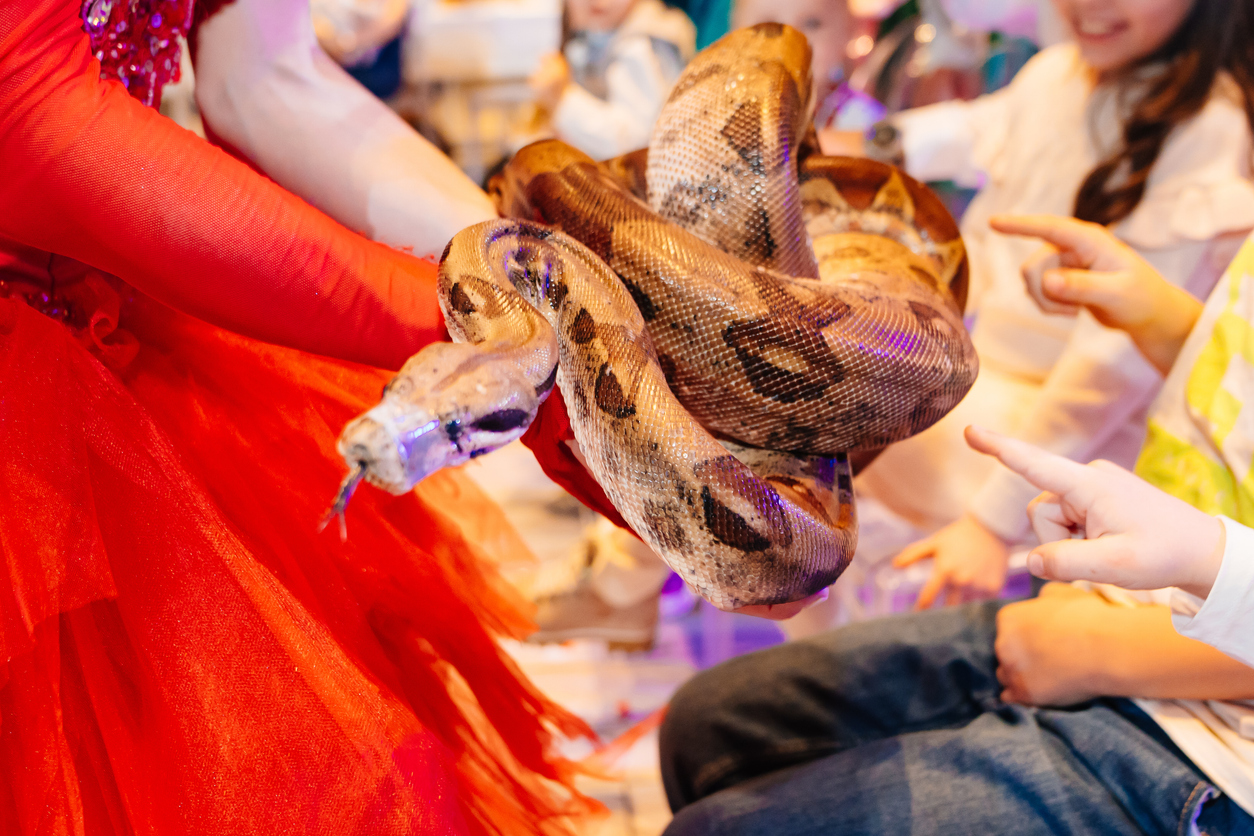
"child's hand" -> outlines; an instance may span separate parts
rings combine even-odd
[[[1002,233],[1042,238],[1049,244],[1026,261],[1022,269],[1029,294],[1046,313],[1073,313],[1085,306],[1101,324],[1127,332],[1144,355],[1165,375],[1201,312],[1201,304],[1189,294],[1166,281],[1153,267],[1101,225],[1056,216],[996,216],[989,221],[992,228]]]
[[[1111,617],[1116,608],[1097,594],[1064,584],[1046,584],[1038,597],[1006,605],[997,613],[995,651],[998,663],[995,675],[1003,687],[1001,701],[1030,705],[1070,705],[1110,693],[1104,680],[1111,663],[1112,649],[1118,648],[1117,624],[1112,626]]]
[[[995,598],[1005,584],[1009,552],[1006,544],[972,517],[967,515],[903,550],[893,561],[895,568],[904,568],[925,559],[933,559],[932,573],[922,589],[916,602],[916,610],[926,609],[943,596],[943,604],[954,605],[971,601]]]
[[[1028,507],[1033,528],[1042,543],[1029,554],[1028,567],[1034,575],[1055,580],[1085,580],[1110,583],[1131,589],[1154,589],[1174,585],[1205,599],[1222,563],[1225,534],[1221,521],[1159,490],[1117,465],[1101,460],[1085,466],[1027,444],[975,426],[966,428],[966,439],[974,450],[997,457],[1002,463],[1045,492]],[[1074,534],[1082,535],[1083,540],[1071,539]]]
[[[539,66],[528,81],[537,102],[541,107],[551,113],[555,111],[564,92],[571,82],[571,75],[568,63],[560,53],[551,53],[543,58]]]

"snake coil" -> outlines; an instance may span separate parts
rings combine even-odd
[[[455,235],[440,262],[439,296],[454,343],[433,345],[413,356],[386,389],[380,404],[347,426],[338,445],[349,466],[385,490],[404,492],[427,474],[497,448],[521,435],[555,384],[561,387],[585,464],[635,531],[699,593],[724,609],[799,600],[834,582],[852,557],[857,535],[848,452],[879,448],[927,428],[959,402],[974,381],[978,361],[961,319],[967,261],[956,227],[934,194],[897,170],[869,161],[809,155],[798,165],[810,104],[809,49],[803,36],[785,25],[765,24],[732,33],[699,54],[682,74],[663,109],[647,151],[599,164],[556,140],[520,150],[493,188],[502,213],[515,219],[482,223]]]

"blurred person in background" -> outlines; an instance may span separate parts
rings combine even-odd
[[[812,73],[816,95],[815,129],[820,130],[830,125],[853,131],[865,130],[886,114],[884,107],[867,94],[853,90],[847,82],[859,56],[856,45],[871,41],[879,23],[874,18],[855,15],[848,0],[738,0],[732,11],[732,28],[740,28],[766,22],[785,23],[805,34],[812,50]]]
[[[857,480],[863,529],[855,562],[869,568],[897,552],[900,569],[931,558],[933,570],[917,598],[920,607],[996,596],[1004,585],[1011,548],[1028,537],[1025,509],[1036,489],[968,448],[961,434],[966,424],[979,423],[1079,461],[1103,458],[1130,466],[1143,438],[1145,410],[1162,380],[1124,334],[1103,327],[1089,315],[1042,314],[1024,291],[1018,267],[1033,251],[1032,245],[997,234],[986,227],[991,214],[1008,212],[1068,214],[1107,225],[1175,284],[1202,298],[1209,293],[1242,236],[1254,225],[1254,186],[1249,182],[1254,61],[1249,53],[1248,0],[1214,3],[1195,0],[1056,0],[1054,6],[1075,40],[1042,50],[1005,89],[969,102],[949,102],[896,114],[864,141],[870,155],[897,161],[919,180],[954,180],[982,187],[961,224],[973,271],[968,313],[976,318],[973,333],[982,371],[971,393],[952,413],[922,434],[888,448]],[[812,614],[811,630],[840,613]]]
[[[560,54],[549,55],[529,80],[541,109],[547,113],[556,137],[597,159],[608,159],[646,146],[656,118],[675,80],[695,51],[695,27],[681,10],[666,7],[660,0],[566,0],[566,21],[570,33]]]
[[[310,0],[314,31],[321,48],[356,80],[381,99],[388,99],[401,87],[401,39],[410,10],[409,0]]]

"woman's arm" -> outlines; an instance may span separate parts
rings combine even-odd
[[[120,83],[101,81],[75,1],[25,0],[0,6],[0,235],[19,243],[66,255],[118,276],[173,307],[259,339],[394,369],[419,347],[442,337],[442,319],[435,296],[435,267],[354,234],[273,183],[128,96]]]
[[[233,0],[200,25],[194,40],[197,102],[210,129],[281,185],[349,227],[385,244],[424,256],[438,256],[456,231],[497,216],[489,198],[446,157],[332,61],[317,44],[308,3],[301,0]]]

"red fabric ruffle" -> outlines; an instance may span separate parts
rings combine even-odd
[[[440,473],[404,498],[363,488],[348,510],[349,541],[315,527],[343,469],[330,452],[341,424],[373,402],[387,374],[262,344],[221,331],[138,296],[122,316],[141,348],[118,379],[82,347],[68,329],[14,299],[0,301],[0,442],[15,452],[0,464],[0,541],[8,575],[0,580],[0,833],[556,833],[588,806],[562,786],[570,772],[549,750],[553,733],[582,734],[587,728],[534,692],[496,645],[492,634],[520,636],[529,628],[518,600],[438,503],[457,497],[460,518],[499,519],[493,506],[458,472]],[[518,547],[504,523],[481,522],[479,533],[503,548]]]

